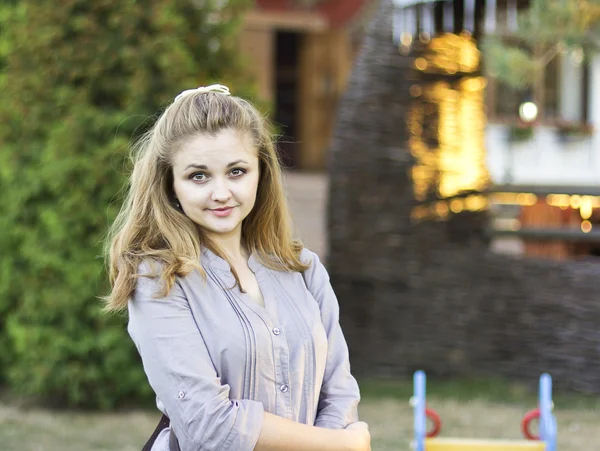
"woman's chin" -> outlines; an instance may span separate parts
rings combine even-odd
[[[211,223],[209,224],[202,224],[201,226],[204,230],[210,234],[219,235],[228,235],[234,232],[239,225],[240,224],[231,224],[226,223],[218,224]]]

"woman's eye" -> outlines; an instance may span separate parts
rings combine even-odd
[[[196,181],[202,181],[206,180],[206,175],[202,173],[195,173],[191,175],[191,180]]]
[[[235,168],[229,173],[234,177],[239,177],[245,174],[247,171],[241,168]]]

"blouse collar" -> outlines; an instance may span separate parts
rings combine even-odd
[[[217,269],[230,272],[231,268],[227,261],[218,255],[203,245],[202,250],[202,257],[204,261],[211,267]],[[262,266],[257,257],[256,252],[252,252],[248,260],[248,266],[255,274]]]

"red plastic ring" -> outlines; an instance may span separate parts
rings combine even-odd
[[[433,409],[425,408],[426,417],[430,419],[433,425],[433,429],[426,434],[427,438],[432,438],[438,435],[441,429],[442,424],[440,416]]]
[[[540,440],[540,437],[531,433],[530,429],[530,425],[533,420],[539,420],[540,416],[540,411],[538,407],[526,413],[522,420],[521,427],[523,433],[525,437],[529,440]]]

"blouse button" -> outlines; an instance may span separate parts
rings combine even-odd
[[[185,392],[183,391],[179,391],[178,394],[178,399],[184,399],[185,397]]]
[[[272,331],[274,335],[280,335],[281,331],[279,328],[275,327]]]
[[[280,391],[284,393],[288,391],[289,390],[289,386],[285,384],[280,386]]]

